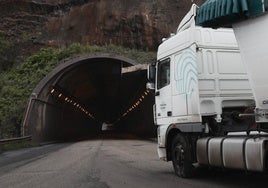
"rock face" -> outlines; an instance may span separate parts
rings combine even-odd
[[[85,44],[100,45],[114,44],[132,48],[143,49],[156,50],[162,38],[168,36],[170,32],[175,32],[180,21],[185,14],[190,9],[192,2],[200,5],[205,0],[110,0],[0,0],[0,32],[4,34],[5,38],[13,43],[22,60],[27,56],[41,47],[53,46],[54,47],[64,47],[76,42]]]

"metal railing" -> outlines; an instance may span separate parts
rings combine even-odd
[[[0,145],[13,143],[25,141],[30,141],[32,138],[31,134],[30,136],[19,137],[15,138],[5,139],[0,140]]]

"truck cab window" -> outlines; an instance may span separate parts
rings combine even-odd
[[[170,59],[167,59],[158,63],[157,74],[157,89],[160,89],[170,84]]]

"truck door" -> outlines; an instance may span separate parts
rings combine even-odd
[[[170,57],[166,59],[158,62],[157,67],[157,72],[155,100],[156,108],[156,114],[157,124],[165,124],[169,123],[169,121],[172,115],[171,108],[172,110],[171,101],[171,93],[170,74]]]
[[[173,115],[175,117],[186,116],[190,116],[200,114],[199,105],[199,100],[198,77],[197,65],[196,50],[196,46],[195,44],[181,51],[175,55],[174,60],[174,70],[173,89],[172,93],[173,99],[172,97]],[[183,118],[186,121],[190,121]]]

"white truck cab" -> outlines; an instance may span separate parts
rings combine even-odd
[[[190,11],[181,22],[177,30],[176,34],[172,34],[169,38],[164,39],[157,52],[157,62],[149,67],[148,76],[148,81],[154,83],[149,85],[154,86],[155,96],[155,122],[158,127],[158,152],[159,158],[168,161],[172,160],[176,174],[182,177],[191,177],[193,170],[193,163],[232,168],[232,165],[226,166],[222,161],[230,155],[224,156],[222,152],[226,146],[239,142],[237,146],[242,151],[237,154],[243,158],[249,157],[242,150],[246,145],[248,137],[239,137],[237,142],[235,135],[230,138],[227,134],[235,132],[250,132],[254,127],[254,117],[249,115],[254,107],[254,100],[252,90],[248,78],[247,72],[241,58],[239,49],[232,29],[219,29],[203,28],[195,25],[195,19],[197,6],[193,5]],[[216,162],[210,162],[208,153],[215,153],[216,157]],[[261,167],[253,167],[253,170],[261,171],[265,169],[265,164]],[[233,168],[244,169],[244,162],[243,165]],[[262,160],[266,160],[264,155],[259,157]],[[235,161],[231,161],[230,164],[235,164]],[[261,143],[266,142],[266,137]]]

